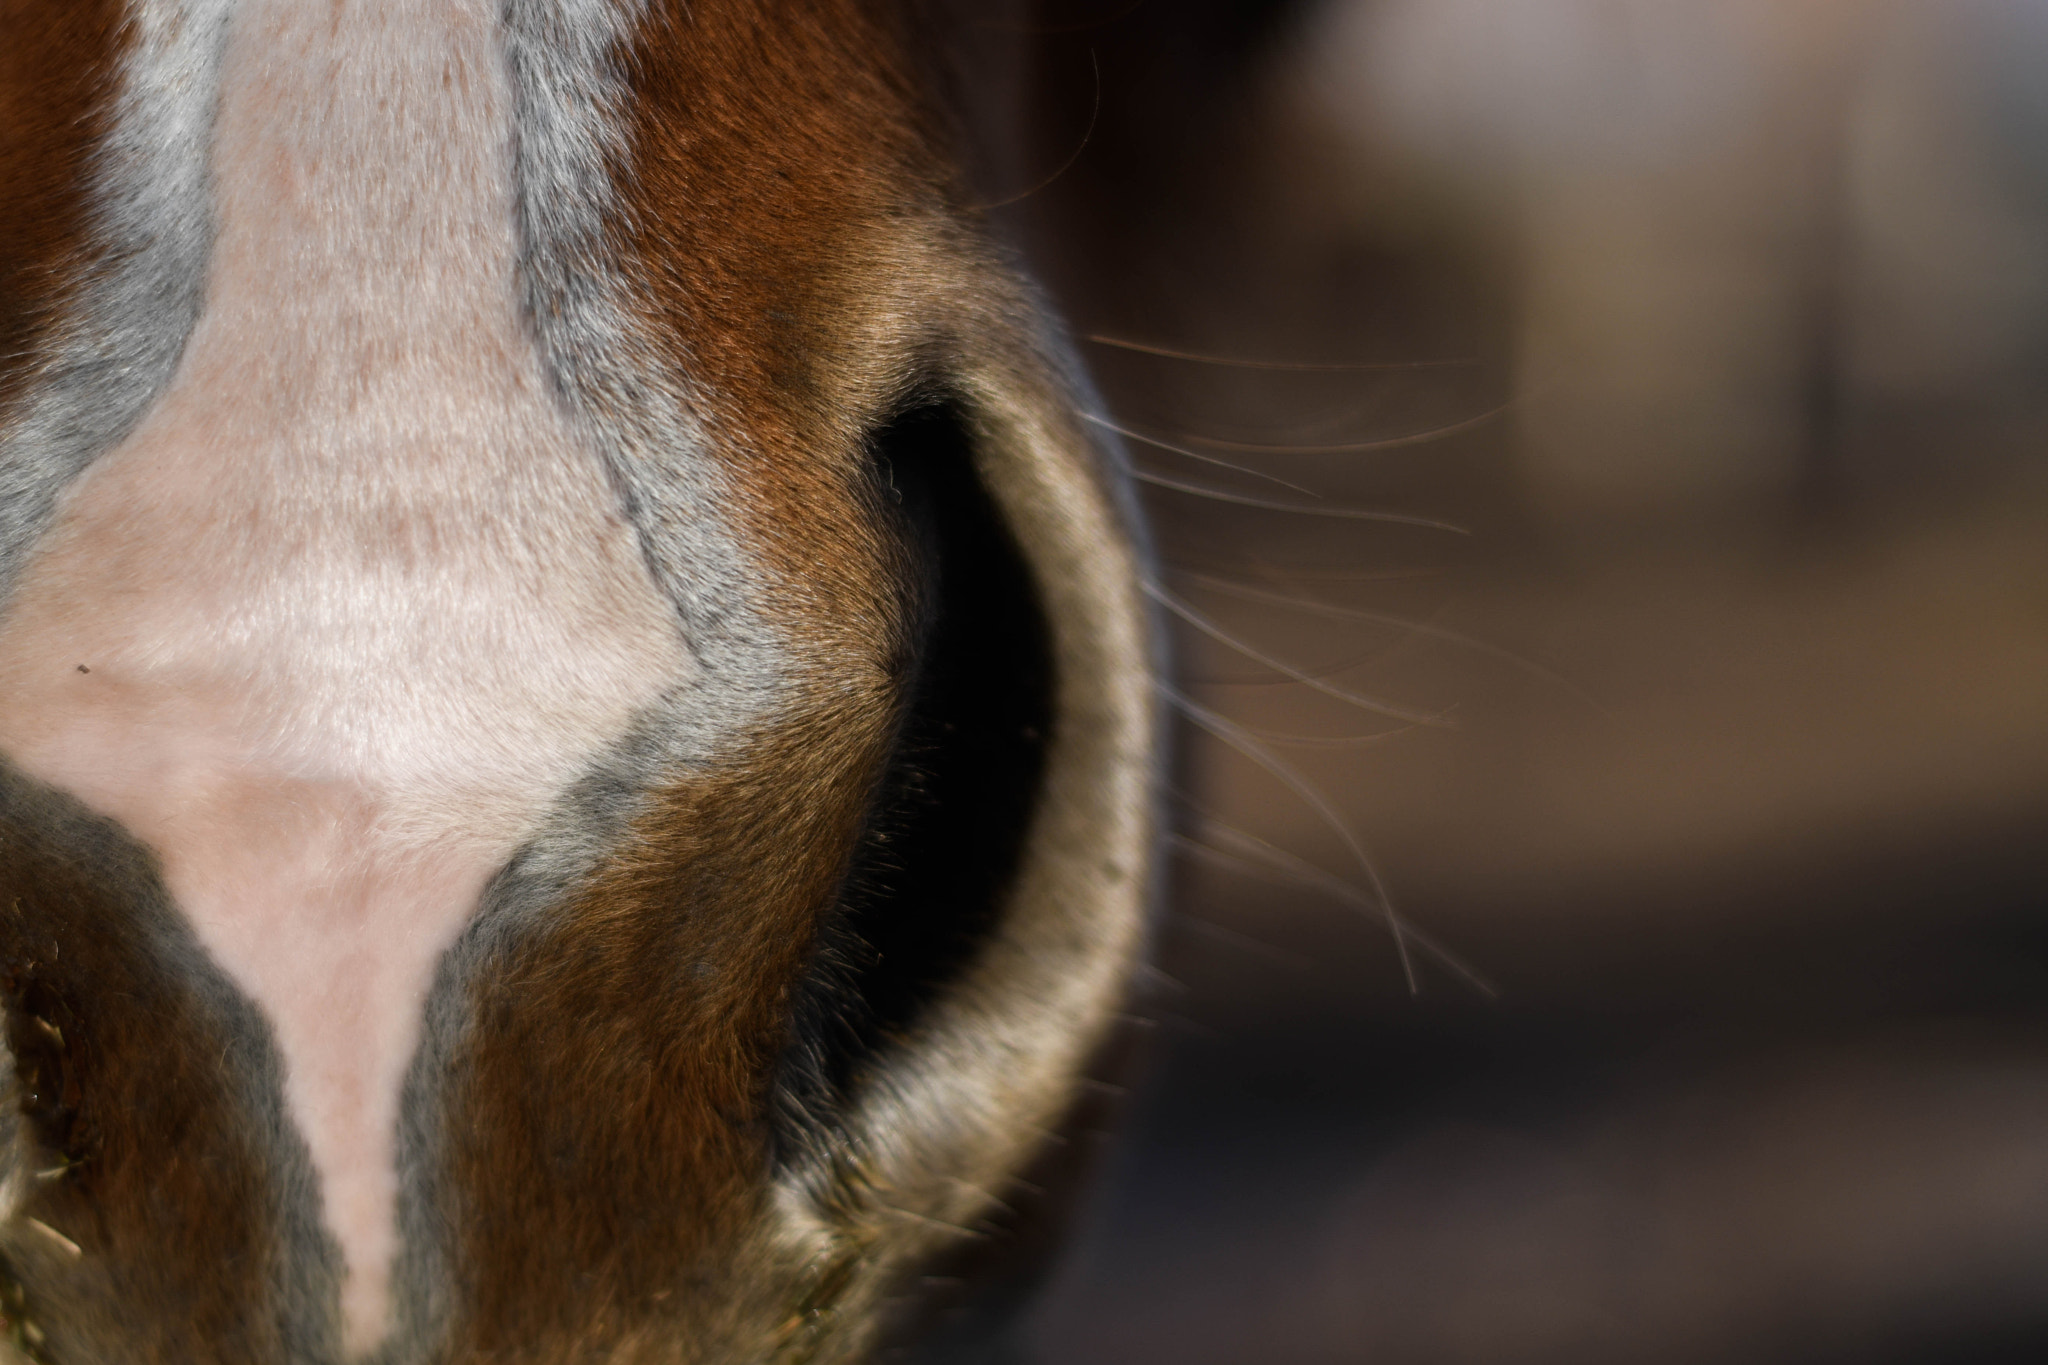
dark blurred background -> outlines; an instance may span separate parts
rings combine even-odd
[[[1178,658],[1178,834],[1154,972],[1138,1006],[1152,1040],[1096,1198],[1030,1329],[1051,1364],[2048,1361],[2048,264],[2048,0],[1045,0],[999,37],[1022,53],[1036,123],[1012,159],[1006,219],[1068,316],[1144,479]]]

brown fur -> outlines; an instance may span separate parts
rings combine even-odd
[[[251,1046],[262,1052],[261,1025],[220,997],[218,983],[180,974],[164,957],[197,959],[192,943],[171,927],[154,862],[116,828],[0,768],[0,986],[21,1122],[7,1124],[17,1214],[0,1240],[0,1272],[7,1279],[5,1339],[32,1359],[182,1360],[170,1343],[206,1340],[218,1362],[277,1360],[285,1347],[274,1276],[285,1190],[269,1158],[269,1136],[233,1072]],[[0,244],[0,404],[18,395],[86,262],[92,153],[108,125],[116,70],[127,37],[118,0],[0,0]],[[108,1328],[150,1303],[159,1347],[146,1355]]]
[[[9,1275],[33,1276],[34,1289],[17,1308],[16,1336],[56,1361],[188,1361],[183,1343],[206,1342],[209,1362],[272,1362],[285,1357],[287,1341],[278,1264],[288,1247],[292,1176],[272,1160],[276,1093],[250,1093],[248,1072],[270,1073],[263,1027],[217,976],[171,914],[153,858],[114,826],[0,768],[0,978],[24,1124],[11,1153],[21,1204],[1,1243]],[[137,1305],[148,1305],[148,1346],[132,1337]]]
[[[668,794],[623,857],[560,914],[491,965],[471,1001],[477,1023],[450,1076],[451,1178],[466,1277],[458,1359],[535,1362],[577,1359],[653,1322],[680,1319],[702,1336],[704,1311],[757,1216],[769,1162],[768,1091],[786,1036],[792,985],[842,877],[887,735],[887,706],[866,705],[849,714],[823,711],[771,739],[778,761],[746,764]]]
[[[629,61],[634,95],[627,270],[645,282],[645,323],[681,356],[742,497],[731,511],[772,576],[771,600],[815,670],[806,701],[729,766],[664,794],[619,861],[474,986],[475,1031],[458,1057],[449,1102],[466,1294],[455,1359],[546,1362],[602,1357],[650,1334],[710,1347],[762,1209],[770,1163],[769,1092],[787,1038],[792,994],[821,922],[836,900],[900,711],[906,626],[900,560],[873,499],[859,435],[887,394],[847,390],[871,368],[852,322],[864,304],[853,260],[920,187],[904,173],[918,159],[907,88],[892,79],[882,33],[853,5],[657,5]]]
[[[702,412],[747,494],[732,511],[784,586],[776,606],[801,614],[810,628],[871,640],[877,573],[885,557],[860,500],[861,437],[902,387],[913,338],[877,331],[869,319],[907,293],[899,262],[884,254],[901,236],[931,236],[941,176],[896,34],[857,0],[666,1],[652,5],[628,64],[632,99],[630,159],[617,176],[626,199],[626,265],[649,329],[678,357],[710,410]]]
[[[657,0],[623,60],[631,95],[615,249],[642,335],[683,387],[733,492],[717,509],[758,568],[761,614],[790,644],[777,704],[735,750],[649,794],[597,870],[539,914],[480,921],[437,985],[441,1050],[421,1054],[407,1235],[432,1271],[389,1358],[465,1365],[852,1360],[866,1350],[876,1310],[959,1223],[979,1217],[1065,1105],[1135,947],[1144,876],[1150,714],[1132,553],[1029,297],[962,225],[950,161],[901,16],[864,0]],[[25,1212],[70,1235],[86,1253],[69,1269],[15,1226],[29,1310],[96,1324],[124,1346],[51,1332],[52,1361],[202,1359],[251,1362],[333,1358],[334,1340],[286,1341],[279,1305],[291,1301],[301,1323],[330,1317],[335,1258],[296,1227],[307,1200],[291,1137],[259,1131],[278,1105],[261,1023],[244,1000],[194,992],[184,974],[210,971],[178,929],[152,870],[105,882],[91,855],[57,851],[30,810],[6,847],[0,893],[28,907],[0,925],[19,1074],[35,1088],[55,1062],[37,1018],[59,1025],[91,1127],[69,1127],[29,1105],[36,1143],[55,1149],[93,1134],[85,1165],[32,1195]],[[794,1135],[775,1113],[796,1011],[890,764],[915,670],[922,586],[867,441],[904,404],[943,395],[964,407],[976,470],[1020,543],[1050,617],[1059,712],[1042,803],[1013,920],[912,1029],[850,1082],[849,1112]],[[140,906],[172,927],[152,936],[109,934]],[[229,1033],[266,1060],[217,1061]],[[105,844],[147,862],[115,829],[94,824]]]
[[[55,310],[79,269],[87,225],[89,155],[105,129],[115,69],[123,52],[119,0],[71,0],[57,5],[41,0],[0,0],[0,149],[0,280],[0,405],[14,396],[53,320]]]

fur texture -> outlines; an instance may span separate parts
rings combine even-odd
[[[29,347],[0,420],[0,747],[12,761],[0,814],[9,1022],[22,1103],[5,1252],[25,1341],[54,1361],[187,1359],[448,1361],[837,1360],[861,1356],[904,1278],[983,1214],[1063,1112],[1136,952],[1149,863],[1153,720],[1145,620],[1118,470],[1075,413],[1087,397],[1038,301],[983,241],[963,198],[911,15],[853,0],[392,5],[135,0],[127,17],[49,33],[52,60],[123,74],[8,150],[52,180],[39,250],[72,272],[6,299]],[[1043,658],[1043,702],[1012,701],[971,752],[1020,756],[983,779],[959,844],[988,850],[959,877],[890,863],[888,844],[947,856],[916,834],[919,784],[946,790],[991,689],[947,625],[985,574]],[[238,1269],[181,1289],[162,1277],[187,1245]],[[147,1176],[192,1160],[222,1181]]]

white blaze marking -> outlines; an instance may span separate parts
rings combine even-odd
[[[686,651],[597,462],[557,412],[515,304],[509,85],[491,0],[243,0],[225,54],[214,158],[218,234],[204,310],[174,380],[132,435],[72,485],[0,628],[0,745],[27,769],[120,820],[161,853],[172,893],[210,951],[271,1020],[285,1063],[287,1100],[321,1177],[326,1218],[347,1260],[343,1307],[348,1349],[365,1351],[386,1333],[395,1226],[394,1148],[399,1097],[435,964],[475,910],[482,886],[593,754],[688,667]]]

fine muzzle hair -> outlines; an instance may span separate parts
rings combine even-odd
[[[1152,869],[1157,731],[1143,560],[1119,454],[1086,418],[1094,399],[1040,296],[986,229],[949,16],[915,0],[25,0],[0,12],[0,634],[0,973],[8,1087],[0,1118],[0,1356],[52,1365],[853,1361],[918,1334],[929,1270],[975,1246],[1067,1118],[1117,1015],[1141,943]]]

